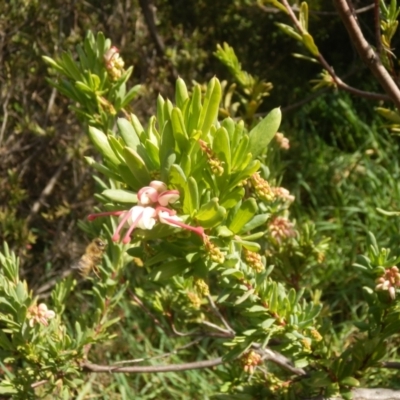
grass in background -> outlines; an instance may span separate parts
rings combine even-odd
[[[396,210],[400,209],[400,191],[399,140],[383,128],[379,117],[369,114],[356,113],[352,99],[344,93],[326,95],[315,100],[294,115],[285,117],[286,124],[282,129],[291,141],[291,148],[284,160],[288,164],[283,185],[288,188],[297,198],[291,210],[299,225],[309,220],[314,222],[320,234],[331,238],[330,247],[323,266],[309,277],[309,286],[323,290],[323,300],[340,322],[357,314],[358,305],[362,299],[362,284],[359,280],[357,270],[352,267],[357,255],[365,252],[367,244],[367,231],[373,232],[381,247],[392,247],[395,252],[400,238],[399,232],[400,224],[399,218],[383,216],[375,209]],[[359,110],[368,110],[365,106]]]

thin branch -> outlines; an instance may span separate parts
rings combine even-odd
[[[138,0],[141,8],[148,28],[151,36],[153,39],[158,54],[167,61],[171,69],[174,80],[178,79],[178,73],[175,67],[170,60],[166,57],[165,52],[165,45],[161,37],[158,33],[155,20],[154,6],[147,0]]]
[[[9,89],[7,93],[6,97],[3,103],[3,118],[2,125],[0,131],[0,146],[3,140],[3,139],[7,124],[9,114],[8,113],[8,105],[11,95],[11,89]]]
[[[223,316],[219,310],[216,306],[211,296],[212,295],[207,295],[207,298],[211,306],[211,307],[215,314],[220,319],[222,323],[225,327],[228,332],[234,335],[235,335],[235,332],[230,326]]]
[[[114,373],[153,373],[174,372],[191,370],[196,369],[201,369],[214,367],[223,364],[222,357],[214,359],[187,363],[167,365],[150,366],[146,366],[122,367],[115,366],[101,365],[94,364],[88,361],[83,362],[81,366],[84,370],[97,373],[103,372]]]
[[[207,326],[220,332],[223,333],[223,337],[228,337],[232,338],[235,336],[234,332],[229,331],[220,327],[217,325],[205,320],[204,320],[200,322],[202,323],[202,324]]]
[[[49,297],[51,293],[51,289],[53,289],[56,285],[58,283],[63,279],[67,278],[73,271],[69,268],[64,270],[59,273],[53,278],[39,287],[34,292],[38,297],[39,299],[43,299]]]
[[[335,5],[352,41],[362,60],[368,66],[391,100],[394,103],[398,110],[400,110],[400,91],[396,84],[386,69],[383,65],[379,56],[365,39],[361,30],[357,22],[356,17],[352,12],[348,2],[345,0],[334,0]]]
[[[31,386],[33,389],[43,385],[47,383],[48,382],[50,381],[48,380],[42,380],[37,382],[36,382],[32,384],[31,385]]]
[[[319,62],[330,75],[338,88],[358,96],[375,100],[392,101],[392,97],[389,95],[382,94],[364,91],[358,89],[348,85],[339,78],[336,74],[334,70],[325,59],[322,54],[318,52],[316,58]],[[301,33],[305,33],[302,27],[293,10],[287,0],[282,0],[282,4],[286,7],[289,16],[293,22],[297,30]]]
[[[71,160],[72,156],[69,154],[67,154],[61,163],[56,171],[50,179],[45,187],[42,191],[39,197],[35,202],[32,207],[30,213],[27,218],[27,221],[30,221],[34,215],[38,213],[45,200],[52,192],[63,169],[67,163]]]
[[[151,312],[144,304],[138,296],[134,294],[131,290],[127,290],[129,291],[129,293],[133,299],[142,309],[153,321],[156,324],[164,329],[161,323]]]
[[[374,0],[374,19],[375,37],[377,52],[381,57],[382,53],[382,47],[381,34],[380,25],[381,21],[380,20],[380,8],[379,1],[381,0]]]
[[[381,365],[383,368],[394,369],[400,369],[400,362],[390,361],[385,361],[387,362],[382,362]]]
[[[270,361],[284,369],[296,375],[300,376],[304,376],[307,374],[305,370],[301,368],[294,367],[292,362],[287,358],[281,354],[275,351],[268,348],[262,348],[260,344],[253,343],[252,347],[256,349],[262,356],[264,360]]]
[[[194,340],[185,345],[179,347],[175,349],[170,352],[166,353],[156,356],[152,357],[135,359],[131,360],[127,360],[116,362],[112,365],[118,365],[130,363],[137,363],[145,361],[154,360],[169,357],[169,356],[178,354],[179,351],[186,349],[200,342],[204,338],[198,338]]]

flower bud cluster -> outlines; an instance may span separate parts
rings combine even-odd
[[[275,239],[278,244],[280,244],[285,240],[291,238],[296,237],[297,233],[294,228],[294,224],[285,217],[275,217],[271,222],[268,229],[269,229],[270,235],[273,239]]]
[[[261,355],[252,350],[242,355],[241,360],[242,365],[245,372],[252,374],[254,373],[255,367],[261,364],[262,360]]]
[[[46,305],[42,303],[38,305],[34,304],[28,308],[27,316],[29,320],[29,326],[32,327],[37,323],[39,323],[45,326],[48,326],[48,320],[54,318],[56,314],[55,313],[54,311],[48,309]]]
[[[284,134],[277,132],[275,135],[275,139],[281,149],[288,150],[290,147],[289,139],[284,136]]]
[[[205,249],[212,261],[213,261],[219,264],[222,264],[225,260],[224,254],[222,253],[220,249],[209,240],[208,236],[204,236],[204,241]]]
[[[302,338],[300,342],[302,343],[304,351],[309,352],[311,351],[311,340],[307,338]]]
[[[245,248],[243,248],[243,252],[244,258],[248,266],[255,270],[258,273],[262,272],[265,268],[264,269],[264,265],[262,262],[260,254],[257,253],[249,250]]]
[[[321,335],[318,331],[319,330],[313,329],[311,329],[310,333],[314,340],[318,342],[322,340],[322,336]]]
[[[274,187],[271,189],[276,198],[278,198],[286,202],[291,203],[295,200],[295,196],[291,195],[289,191],[285,188],[281,187]]]
[[[114,81],[118,80],[122,75],[124,71],[124,61],[120,56],[118,48],[113,46],[106,51],[103,57],[105,64],[106,68],[111,79]]]
[[[202,301],[201,300],[201,299],[196,293],[192,292],[187,292],[187,296],[194,309],[200,309]]]
[[[194,284],[196,291],[202,296],[207,296],[210,294],[209,289],[209,287],[206,282],[202,279],[198,278],[199,279],[195,279]]]
[[[272,189],[267,181],[260,176],[259,172],[255,172],[251,177],[251,182],[254,188],[256,193],[260,198],[261,199],[265,201],[272,201],[275,199],[275,195]]]
[[[388,290],[390,297],[394,300],[395,298],[396,288],[400,287],[400,275],[399,270],[397,266],[393,266],[385,270],[384,275],[376,279],[377,286],[376,284],[375,290]]]
[[[220,176],[224,173],[224,169],[221,162],[205,141],[201,140],[198,140],[199,144],[203,152],[205,152],[205,153],[207,157],[208,163],[212,171],[216,176]]]

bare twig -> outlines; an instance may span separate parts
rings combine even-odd
[[[337,87],[348,92],[358,96],[375,100],[391,101],[392,97],[389,95],[382,94],[364,91],[358,89],[350,86],[341,80],[336,74],[334,70],[325,59],[322,54],[318,52],[316,58],[319,62],[330,75],[335,83]],[[282,4],[286,7],[289,16],[292,20],[297,30],[301,33],[305,33],[302,27],[293,10],[289,4],[287,0],[282,0]],[[399,102],[400,105],[400,99]]]
[[[43,385],[47,383],[49,381],[47,380],[43,380],[36,382],[32,384],[31,385],[31,386],[33,389]]]
[[[386,69],[383,65],[379,56],[365,39],[361,30],[357,22],[356,17],[352,12],[350,6],[349,7],[350,0],[334,0],[335,5],[353,43],[363,61],[370,69],[387,94],[399,111],[400,109],[400,91],[396,84]]]
[[[133,299],[142,309],[153,321],[157,325],[162,327],[162,325],[161,323],[151,312],[144,304],[139,297],[130,290],[129,289],[129,293]]]
[[[352,396],[353,400],[400,400],[400,391],[398,391],[387,389],[377,388],[371,389],[361,388],[357,388],[352,390]],[[306,399],[304,400],[342,400],[344,397],[335,397],[327,398],[322,395],[317,397]]]
[[[225,336],[223,337],[229,337],[233,338],[235,336],[233,332],[227,330],[222,328],[217,325],[205,320],[204,320],[200,322],[202,323],[202,324],[216,330],[220,332]]]
[[[165,45],[160,35],[158,34],[155,19],[154,10],[154,6],[152,6],[148,0],[138,0],[143,13],[147,26],[156,46],[157,53],[167,61],[171,69],[174,80],[178,79],[178,73],[175,67],[171,62],[165,55]]]
[[[382,43],[381,39],[380,20],[380,9],[379,0],[374,0],[374,19],[375,37],[377,52],[380,57],[382,54]]]
[[[381,365],[383,368],[394,369],[400,369],[400,362],[390,361],[385,361],[387,362],[382,362]]]
[[[63,169],[67,163],[71,160],[72,156],[69,154],[67,154],[56,171],[50,179],[45,187],[42,191],[39,197],[33,205],[31,209],[30,213],[27,218],[27,221],[30,221],[32,217],[38,213],[46,198],[51,194],[60,175]]]
[[[222,358],[221,357],[210,360],[200,361],[180,364],[164,365],[152,366],[148,366],[120,367],[116,366],[100,365],[94,364],[88,361],[83,362],[81,366],[84,370],[97,373],[103,372],[114,373],[156,373],[171,372],[184,371],[188,370],[209,368],[223,364]]]
[[[60,282],[60,280],[61,280],[67,277],[72,274],[72,269],[69,268],[64,270],[59,273],[53,278],[36,289],[34,292],[38,297],[40,299],[47,298],[51,293],[51,289],[56,286],[56,284]]]
[[[200,342],[204,338],[198,338],[194,340],[185,345],[178,347],[172,351],[167,353],[152,357],[142,358],[130,360],[126,360],[118,362],[116,362],[112,365],[118,365],[130,363],[137,363],[145,361],[154,360],[168,357],[172,355],[178,354],[179,351],[186,349]]]
[[[0,131],[0,146],[2,142],[7,124],[8,118],[8,110],[7,110],[10,97],[11,97],[11,89],[9,89],[7,93],[6,97],[3,103],[3,113],[4,111],[2,125]]]
[[[258,352],[262,355],[263,360],[271,361],[282,368],[296,375],[300,376],[304,376],[307,374],[305,370],[301,368],[297,368],[293,366],[292,362],[287,358],[281,354],[275,351],[268,348],[262,348],[260,344],[254,342],[252,346]]]
[[[216,316],[220,319],[222,323],[225,327],[228,332],[234,335],[235,335],[235,332],[230,326],[223,316],[219,310],[216,306],[211,296],[212,295],[207,295],[207,298],[210,304],[212,309]]]

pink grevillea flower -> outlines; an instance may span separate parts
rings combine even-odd
[[[55,313],[54,311],[48,309],[46,305],[44,303],[40,303],[42,304],[36,305],[36,304],[29,307],[28,311],[29,325],[31,327],[33,327],[35,323],[39,323],[45,326],[48,326],[48,320],[54,318],[56,314]]]
[[[377,286],[376,284],[375,290],[387,290],[392,300],[395,300],[396,288],[400,288],[400,275],[399,270],[395,265],[390,268],[386,269],[384,275],[380,277],[376,280]]]
[[[151,230],[157,222],[192,231],[204,238],[204,229],[201,227],[195,227],[185,224],[180,217],[177,216],[175,211],[166,207],[167,205],[175,203],[179,198],[179,192],[176,190],[167,190],[167,186],[162,181],[152,181],[149,185],[140,189],[137,195],[139,204],[128,210],[106,212],[88,215],[88,219],[93,220],[99,217],[106,216],[118,216],[120,220],[119,224],[112,237],[113,241],[120,241],[120,233],[123,228],[127,228],[124,236],[122,240],[123,243],[129,243],[131,239],[131,235],[135,228],[147,230]]]

